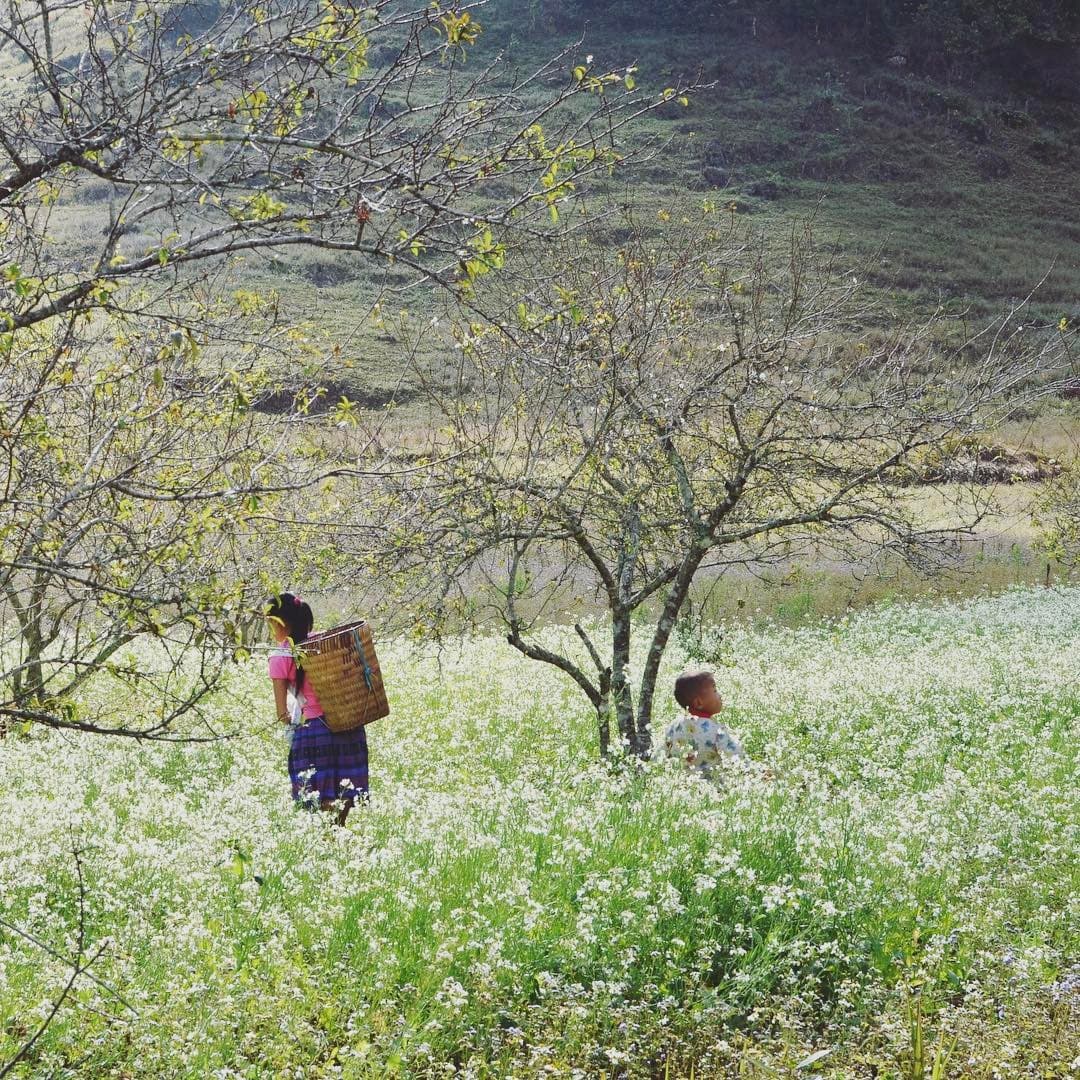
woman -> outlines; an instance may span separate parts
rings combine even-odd
[[[307,639],[313,628],[313,615],[310,606],[292,593],[284,593],[270,599],[264,609],[275,648],[269,660],[269,673],[273,686],[278,720],[293,727],[288,763],[294,799],[310,807],[317,801],[321,809],[337,811],[337,824],[343,824],[357,796],[367,797],[369,784],[367,742],[364,727],[341,733],[330,732],[324,721],[322,709],[296,649]],[[299,708],[290,711],[289,696],[291,692]]]

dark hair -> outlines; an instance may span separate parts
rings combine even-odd
[[[296,595],[286,592],[271,597],[264,605],[263,612],[266,617],[280,619],[284,625],[292,645],[296,646],[306,641],[313,628],[314,618],[310,606]],[[303,671],[301,663],[297,659],[294,688],[298,693],[303,683]]]
[[[702,668],[686,669],[676,678],[674,686],[674,696],[679,705],[688,709],[692,707],[701,692],[709,681],[715,681],[712,671]]]

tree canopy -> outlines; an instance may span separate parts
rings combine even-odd
[[[140,631],[220,650],[251,597],[273,578],[261,559],[275,497],[356,465],[329,465],[252,410],[278,371],[321,348],[285,318],[274,294],[237,283],[237,261],[290,248],[317,248],[382,267],[396,266],[438,287],[463,290],[504,260],[513,236],[542,234],[580,179],[614,164],[620,126],[663,99],[645,99],[624,76],[560,54],[513,76],[492,55],[475,62],[481,28],[471,8],[275,0],[258,7],[10,0],[0,23],[0,452],[0,593],[6,609],[0,664],[0,716],[140,734],[158,733],[204,694],[213,665],[202,664],[184,692],[151,721],[74,716],[70,694]]]
[[[392,488],[388,504],[409,507],[409,528],[383,536],[370,557],[382,580],[398,582],[410,613],[427,628],[444,621],[502,625],[511,646],[571,677],[597,710],[601,747],[608,746],[610,714],[620,742],[633,753],[647,755],[658,671],[672,633],[695,584],[807,556],[855,561],[886,551],[922,566],[955,553],[956,539],[985,512],[985,496],[963,485],[953,488],[954,516],[946,522],[928,521],[911,486],[927,449],[1001,419],[1029,393],[1034,378],[1061,365],[1060,341],[1026,335],[1015,312],[983,328],[945,327],[939,317],[870,333],[871,305],[858,271],[815,242],[811,228],[794,231],[787,252],[778,252],[707,205],[699,221],[662,212],[655,228],[632,213],[615,228],[610,216],[548,257],[549,275],[527,291],[506,294],[502,319],[457,324],[459,363],[451,384],[431,382],[428,393],[439,417],[422,482]],[[548,616],[567,611],[602,611],[601,631],[579,622],[580,652],[554,652],[532,633]]]

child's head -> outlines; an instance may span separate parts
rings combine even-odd
[[[675,679],[674,692],[675,699],[682,707],[699,714],[710,715],[720,711],[723,705],[712,671],[706,668],[687,668]]]
[[[291,593],[284,593],[271,597],[264,606],[263,611],[270,624],[273,636],[278,640],[290,639],[295,645],[305,641],[313,628],[314,621],[311,609],[307,603]]]

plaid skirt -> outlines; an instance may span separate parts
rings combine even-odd
[[[316,803],[323,800],[340,799],[350,806],[358,794],[367,795],[369,787],[368,748],[364,727],[337,734],[331,732],[321,718],[314,718],[295,728],[289,753],[288,764],[294,798],[302,802]]]

